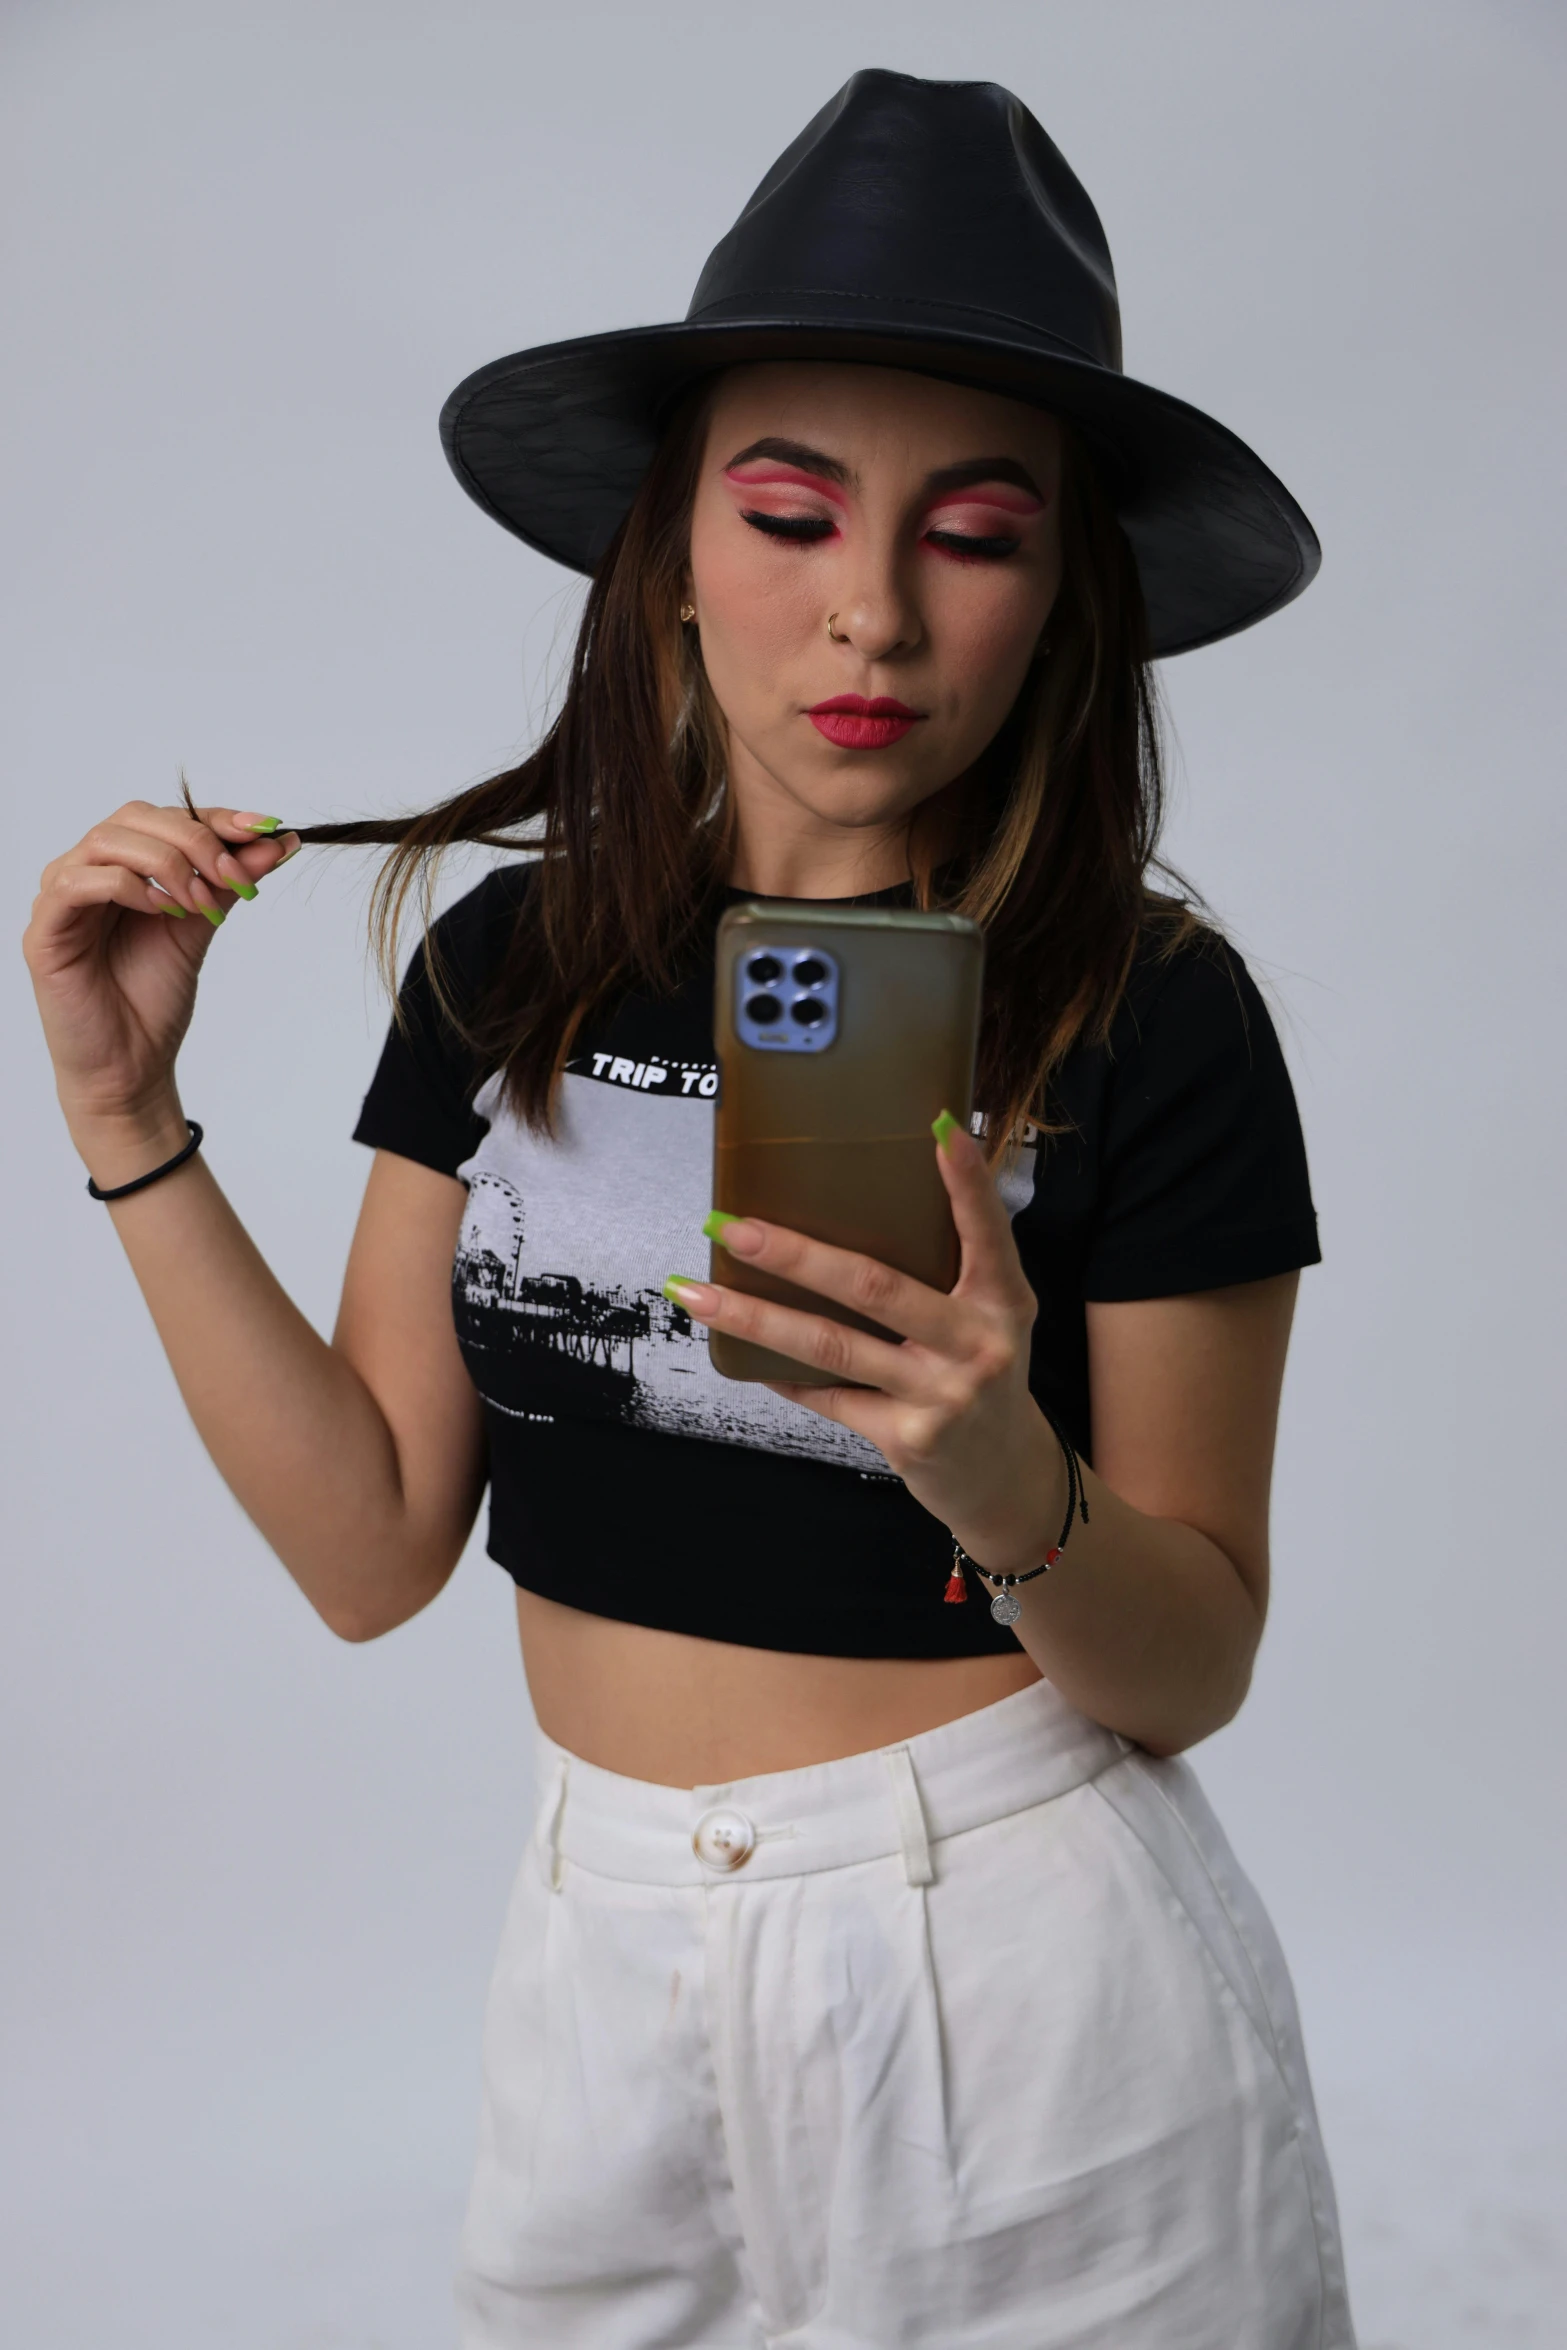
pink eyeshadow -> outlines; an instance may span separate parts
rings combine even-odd
[[[825,497],[840,507],[847,507],[847,498],[841,488],[820,477],[793,468],[773,467],[763,472],[726,470],[726,479],[738,489],[751,489],[769,486],[777,486],[808,490]]]

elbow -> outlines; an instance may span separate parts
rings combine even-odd
[[[1215,1688],[1181,1721],[1162,1725],[1151,1734],[1145,1733],[1137,1742],[1156,1759],[1172,1759],[1192,1749],[1230,1724],[1238,1715],[1249,1691],[1251,1674],[1249,1665],[1224,1689]]]
[[[340,1528],[312,1529],[314,1538],[303,1556],[282,1543],[273,1546],[296,1586],[325,1627],[342,1643],[358,1648],[381,1639],[415,1617],[438,1596],[454,1572],[469,1533],[469,1523],[438,1525],[398,1522],[378,1516],[357,1527],[345,1541]]]
[[[329,1631],[346,1644],[356,1646],[368,1644],[395,1628],[407,1616],[354,1603],[341,1604],[316,1602],[316,1612]]]
[[[307,1593],[318,1616],[336,1638],[348,1645],[361,1646],[376,1641],[411,1620],[439,1595],[456,1564],[455,1558],[432,1572],[428,1565],[404,1578],[381,1582],[378,1586],[354,1592],[325,1595]]]
[[[1137,1743],[1158,1759],[1172,1759],[1221,1731],[1237,1718],[1250,1690],[1258,1642],[1256,1636],[1239,1643],[1221,1659],[1216,1659],[1200,1690],[1193,1690],[1178,1719],[1156,1725],[1137,1738]],[[1260,1638],[1260,1622],[1255,1629]]]

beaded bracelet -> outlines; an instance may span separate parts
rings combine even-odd
[[[1014,1587],[1046,1573],[1060,1558],[1078,1516],[1086,1526],[1089,1516],[1080,1463],[1073,1446],[1051,1414],[1043,1414],[1061,1448],[1067,1472],[1068,1492],[1064,1518],[1057,1542],[1047,1552],[1040,1565],[1020,1572],[994,1573],[981,1567],[954,1539],[953,1563],[945,1594],[947,1603],[965,1602],[968,1596],[964,1570],[970,1567],[993,1591],[989,1609],[994,1622],[1009,1627],[1017,1623],[1023,1611]]]

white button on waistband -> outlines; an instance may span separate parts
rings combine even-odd
[[[718,1871],[733,1871],[744,1865],[751,1855],[757,1842],[756,1830],[750,1820],[736,1810],[717,1808],[706,1813],[698,1823],[692,1837],[693,1849],[704,1865]]]

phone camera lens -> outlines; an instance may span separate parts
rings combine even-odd
[[[782,964],[771,954],[759,953],[749,959],[746,967],[748,976],[752,984],[760,988],[770,988],[782,977]]]
[[[793,1022],[804,1029],[816,1028],[823,1024],[827,1015],[827,1007],[820,999],[804,997],[795,1001],[790,1008],[790,1016]]]
[[[803,988],[815,988],[821,986],[829,976],[826,965],[816,956],[804,956],[795,963],[793,975],[796,983]]]
[[[755,1025],[761,1027],[776,1024],[782,1016],[783,1008],[781,1001],[775,996],[768,994],[759,994],[748,998],[745,1007],[746,1017]]]

